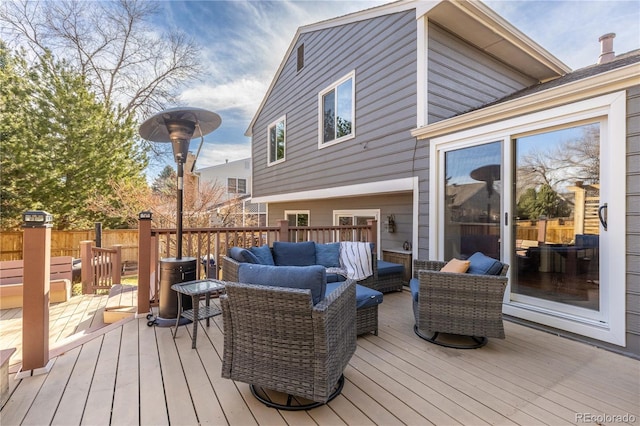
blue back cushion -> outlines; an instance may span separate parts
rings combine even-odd
[[[287,242],[279,242],[277,241],[273,243],[273,255],[275,264],[279,266],[304,266],[315,265],[315,242],[312,241],[295,243]]]
[[[275,265],[271,251],[268,245],[264,245],[260,247],[252,247],[249,249],[255,256],[258,260],[260,264],[269,265]]]
[[[324,266],[328,268],[331,267],[340,267],[340,243],[335,243],[321,244],[315,243],[315,264]]]
[[[239,247],[231,247],[228,252],[229,256],[230,257],[235,260],[242,263],[248,263],[259,264],[260,262],[258,258],[250,251],[246,249]]]
[[[502,269],[503,265],[500,261],[487,256],[479,252],[476,252],[470,257],[466,260],[470,261],[470,265],[467,273],[471,274],[490,275],[499,275]]]
[[[238,273],[238,280],[243,283],[302,289],[310,289],[314,306],[323,299],[326,291],[326,273],[324,267],[317,265],[300,267],[298,266],[275,266],[244,263],[239,266]]]

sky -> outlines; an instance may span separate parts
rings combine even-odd
[[[262,1],[185,1],[169,0],[162,2],[164,12],[158,24],[182,29],[199,43],[205,70],[200,81],[189,83],[181,92],[181,106],[204,108],[218,113],[222,119],[222,125],[206,137],[196,167],[201,168],[250,157],[250,139],[244,135],[299,27],[387,3],[388,1],[291,0]],[[522,32],[574,70],[594,64],[600,53],[599,36],[615,32],[614,51],[619,54],[640,48],[640,0],[625,1],[609,0],[599,1],[488,0],[483,2]],[[200,140],[191,141],[191,151],[196,152]],[[167,164],[173,164],[172,156],[168,156]],[[156,177],[158,170],[148,172]]]

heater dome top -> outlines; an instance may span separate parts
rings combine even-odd
[[[149,118],[140,126],[139,131],[140,136],[144,139],[155,142],[172,142],[171,134],[176,128],[176,123],[180,128],[182,137],[190,139],[192,135],[199,136],[203,136],[213,131],[219,127],[222,121],[220,116],[213,112],[199,108],[186,108],[178,107],[165,110],[158,113]],[[192,123],[194,132],[189,136],[188,129]]]

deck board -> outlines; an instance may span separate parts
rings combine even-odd
[[[285,412],[266,407],[253,398],[247,384],[234,382],[220,377],[224,338],[221,316],[213,318],[209,327],[202,321],[198,331],[197,350],[191,349],[192,325],[181,326],[174,341],[171,327],[148,327],[144,318],[124,321],[80,345],[71,345],[58,356],[49,374],[12,381],[10,397],[0,412],[3,424],[127,424],[160,425],[164,424],[269,425],[429,425],[481,424],[557,425],[578,423],[576,413],[619,415],[631,414],[640,420],[640,364],[637,360],[510,322],[505,322],[506,340],[491,339],[485,347],[475,350],[453,350],[430,344],[414,335],[410,296],[405,292],[387,294],[380,308],[379,334],[359,337],[356,352],[345,371],[345,384],[342,394],[325,406],[305,412]],[[64,330],[79,321],[90,328],[89,308],[61,307],[54,311],[59,317]],[[10,322],[21,314],[14,311],[1,313]],[[13,334],[2,331],[2,340]],[[92,308],[95,313],[99,305],[95,301]]]

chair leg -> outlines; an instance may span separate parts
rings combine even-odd
[[[306,404],[300,404],[293,395],[286,395],[287,400],[285,404],[278,403],[271,400],[263,388],[251,384],[250,388],[253,395],[256,399],[269,407],[289,411],[296,411],[313,409],[323,405],[332,400],[340,394],[344,385],[344,375],[341,375],[334,389],[326,403],[312,401]]]
[[[420,330],[417,325],[414,325],[414,331],[416,335],[425,340],[431,343],[446,347],[458,349],[474,349],[479,348],[486,345],[489,339],[485,337],[469,336],[459,336],[470,339],[474,342],[468,345],[450,343],[442,340],[437,340],[440,334],[439,332],[434,332],[433,335],[429,336]]]

